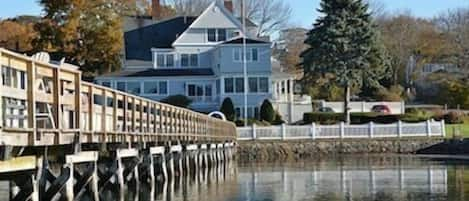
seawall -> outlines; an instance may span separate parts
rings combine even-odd
[[[269,161],[307,159],[314,157],[325,157],[330,155],[347,154],[382,154],[386,153],[403,154],[413,154],[425,149],[441,144],[446,141],[442,138],[405,138],[399,139],[394,138],[390,139],[354,139],[332,140],[309,140],[269,141],[238,141],[237,154],[238,161]]]

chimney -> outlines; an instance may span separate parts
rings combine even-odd
[[[153,19],[160,19],[161,15],[161,7],[160,0],[152,0],[152,10],[151,14]]]
[[[233,14],[234,9],[233,8],[233,4],[232,0],[224,0],[224,4],[225,8],[231,12]]]

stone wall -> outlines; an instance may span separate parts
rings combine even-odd
[[[323,140],[279,141],[238,141],[237,156],[239,161],[272,161],[292,159],[305,159],[315,157],[320,157],[329,155],[346,154],[379,154],[388,153],[411,154],[415,153],[418,151],[444,142],[444,139],[440,138],[408,138],[404,139],[354,139],[334,140]]]

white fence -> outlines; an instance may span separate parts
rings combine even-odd
[[[432,137],[436,136],[445,137],[445,125],[444,121],[437,121],[429,120],[429,121],[418,123],[408,123],[398,122],[394,124],[377,124],[373,123],[358,125],[346,125],[343,123],[336,125],[318,125],[314,123],[310,125],[301,126],[293,125],[294,126],[287,125],[264,127],[259,127],[254,125],[251,127],[243,127],[237,128],[238,136],[238,140],[276,140],[309,139],[332,139],[355,138],[368,138],[419,137]]]
[[[402,100],[402,102],[350,102],[349,105],[350,109],[351,107],[351,112],[371,112],[371,109],[376,105],[384,105],[388,106],[391,111],[391,114],[404,114],[405,112],[405,104]],[[343,102],[332,102],[320,101],[320,106],[323,107],[327,107],[332,108],[335,112],[339,113],[343,112]]]

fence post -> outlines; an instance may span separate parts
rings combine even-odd
[[[342,122],[340,124],[340,138],[343,139],[345,135],[345,124],[346,123]]]
[[[286,134],[286,125],[283,123],[281,126],[281,136],[282,140],[285,140]]]
[[[440,122],[441,126],[441,133],[444,138],[446,135],[445,122],[443,118]]]
[[[252,129],[252,139],[255,140],[256,140],[257,136],[256,130],[256,126],[253,122],[251,129]]]
[[[398,127],[398,137],[401,138],[402,134],[402,122],[400,119],[397,123]]]
[[[374,123],[372,122],[370,122],[369,125],[369,138],[373,138],[374,132],[373,133],[374,129],[373,131],[374,127]]]
[[[316,138],[316,124],[313,122],[311,125],[311,130],[310,133],[311,131],[311,136],[313,140]]]
[[[427,120],[426,123],[427,136],[430,137],[431,135],[431,121],[429,120]]]

